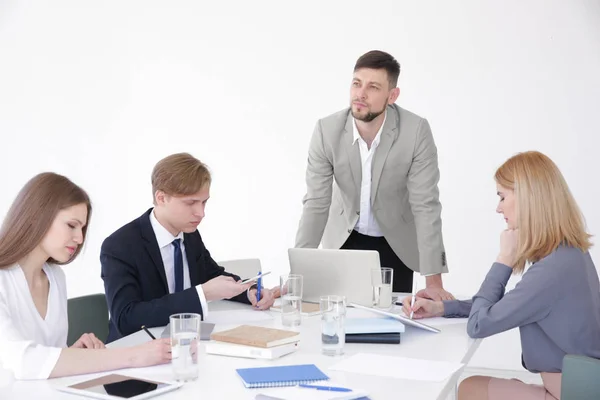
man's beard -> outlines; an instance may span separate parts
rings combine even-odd
[[[352,114],[355,119],[362,121],[367,123],[372,121],[380,115],[385,111],[385,108],[378,112],[373,112],[369,111],[365,116],[361,116],[357,115],[352,109]]]

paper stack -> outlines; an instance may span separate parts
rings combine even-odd
[[[206,344],[206,350],[207,354],[213,354],[237,357],[265,359],[274,359],[293,352],[297,350],[300,339],[299,332],[285,330],[258,326],[242,325],[235,328],[211,334],[211,341]]]

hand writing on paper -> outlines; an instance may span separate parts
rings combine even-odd
[[[261,290],[261,299],[257,304],[256,299],[256,294],[257,290],[253,289],[249,290],[248,294],[248,298],[254,308],[260,310],[267,310],[273,305],[275,298],[272,291],[263,287]]]
[[[413,319],[419,319],[435,317],[440,317],[444,315],[444,305],[442,301],[433,301],[428,299],[416,297],[414,305],[411,309],[412,296],[408,296],[402,299],[402,309],[406,316],[410,316],[412,310],[413,312]]]
[[[93,333],[85,333],[71,346],[72,348],[93,349],[100,349],[105,348],[104,343],[97,338]]]
[[[172,356],[171,351],[171,342],[170,338],[162,338],[160,339],[152,340],[141,345],[125,349],[123,350],[131,352],[130,360],[131,364],[130,367],[143,367],[167,363],[171,360]]]

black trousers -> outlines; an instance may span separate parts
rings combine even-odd
[[[384,237],[374,237],[361,234],[354,229],[346,242],[342,245],[341,249],[364,250],[376,250],[379,254],[381,267],[388,267],[393,269],[393,292],[397,292],[412,293],[413,271],[406,266],[394,252]]]

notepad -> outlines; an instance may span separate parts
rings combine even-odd
[[[211,339],[218,341],[257,347],[268,348],[296,342],[300,341],[300,336],[299,332],[293,331],[259,326],[245,325],[241,325],[235,328],[211,334]]]
[[[320,369],[313,364],[303,364],[301,365],[294,365],[237,369],[236,371],[241,378],[246,388],[260,388],[269,387],[292,386],[326,380],[329,380],[329,377],[323,373]]]

